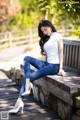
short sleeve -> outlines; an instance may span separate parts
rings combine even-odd
[[[58,32],[57,39],[58,41],[62,39],[62,35],[59,33]]]

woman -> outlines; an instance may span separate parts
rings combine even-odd
[[[47,75],[54,75],[56,74],[63,75],[64,77],[65,73],[63,69],[63,42],[61,34],[57,32],[55,28],[50,21],[46,20],[43,20],[39,23],[38,28],[38,32],[40,39],[39,46],[40,44],[41,52],[44,56],[45,54],[45,61],[38,60],[32,57],[28,56],[27,55],[24,59],[24,66],[25,80],[23,82],[18,98],[15,105],[13,109],[8,112],[12,113],[16,113],[18,112],[20,108],[22,108],[22,112],[23,114],[23,110],[24,104],[22,100],[22,96],[28,95],[29,94],[31,89],[31,85],[30,82],[34,82],[33,81]],[[30,73],[30,64],[34,66],[34,67],[38,69],[38,70],[32,73]]]

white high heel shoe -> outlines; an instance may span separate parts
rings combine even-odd
[[[21,107],[21,112],[23,115],[23,111],[24,103],[21,101],[20,100],[19,106],[16,108],[12,108],[14,109],[9,110],[9,113],[17,113],[20,109]]]
[[[21,95],[24,96],[29,95],[31,92],[31,88],[33,91],[33,85],[30,81],[30,86],[28,90],[27,90]]]

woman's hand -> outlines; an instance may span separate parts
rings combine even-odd
[[[57,74],[61,76],[66,76],[67,75],[63,69],[59,69],[59,72]]]

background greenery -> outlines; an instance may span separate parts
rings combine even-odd
[[[68,0],[70,1],[66,0],[19,0],[21,7],[21,8],[17,15],[9,18],[8,25],[7,29],[12,31],[16,30],[20,30],[32,28],[37,28],[37,26],[40,20],[43,19],[49,19],[57,28],[58,29],[74,29],[74,33],[71,34],[77,35],[80,39],[80,0]]]

